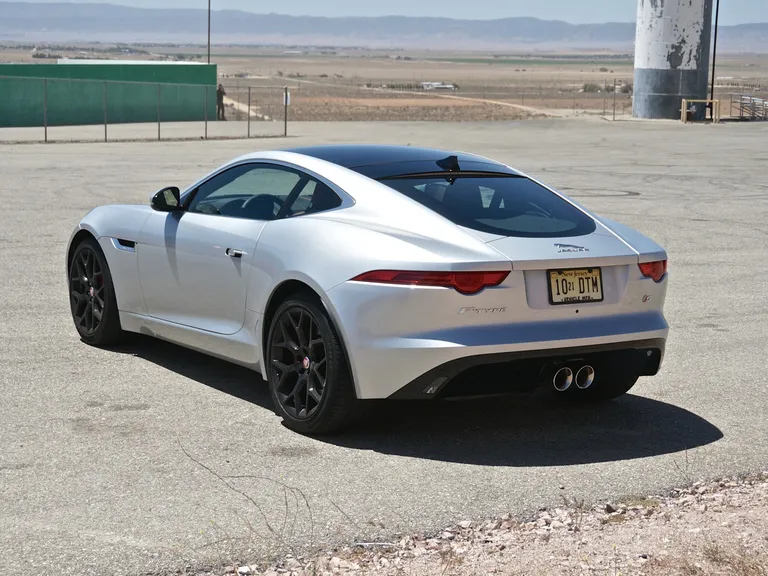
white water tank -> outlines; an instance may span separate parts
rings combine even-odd
[[[713,0],[638,0],[638,11],[636,32],[633,116],[639,118],[680,118],[682,99],[707,99]],[[698,103],[695,116],[704,118],[704,105]]]

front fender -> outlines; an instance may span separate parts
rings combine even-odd
[[[153,211],[149,206],[124,206],[117,205],[98,207],[91,211],[80,221],[71,234],[67,244],[66,259],[67,275],[69,266],[69,258],[75,239],[84,231],[90,234],[98,242],[105,257],[111,274],[116,298],[119,310],[141,314],[146,313],[138,270],[138,243],[132,250],[122,248],[117,243],[117,239],[137,242],[142,228]]]
[[[70,257],[73,247],[73,243],[76,236],[82,231],[87,231],[95,238],[97,238],[95,229],[87,222],[81,221],[73,230],[69,238],[66,246],[66,250],[64,255],[65,259],[65,266],[68,275]]]

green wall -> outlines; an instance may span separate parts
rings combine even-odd
[[[106,115],[108,123],[156,122],[158,118],[158,98],[160,120],[166,122],[203,120],[207,116],[211,121],[216,118],[216,87],[217,71],[215,65],[189,65],[169,64],[155,65],[133,64],[95,64],[0,64],[0,127],[25,127],[42,126],[47,117],[48,126],[103,124]]]

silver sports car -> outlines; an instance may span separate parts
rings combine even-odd
[[[249,154],[225,164],[181,192],[176,186],[159,190],[148,205],[117,205],[98,207],[84,217],[72,234],[66,256],[72,316],[82,341],[101,347],[115,343],[125,331],[148,334],[252,368],[267,380],[276,410],[287,426],[302,433],[319,434],[343,429],[359,414],[362,402],[371,399],[428,399],[529,390],[541,384],[574,401],[611,399],[626,393],[641,376],[655,375],[661,368],[668,328],[663,312],[667,283],[666,250],[630,227],[599,217],[557,191],[501,163],[470,154],[412,147],[351,145],[311,147]]]

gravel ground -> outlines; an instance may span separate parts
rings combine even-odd
[[[564,495],[562,506],[539,511],[535,516],[522,520],[507,515],[482,523],[464,522],[431,535],[412,535],[390,543],[360,543],[305,559],[289,555],[267,568],[256,566],[233,566],[226,574],[276,576],[283,574],[294,576],[350,574],[411,575],[430,576],[490,574],[518,575],[551,574],[565,575],[732,576],[765,576],[768,572],[768,473],[742,478],[727,478],[714,482],[699,482],[686,489],[677,489],[666,495],[630,497],[585,507],[583,503]]]

